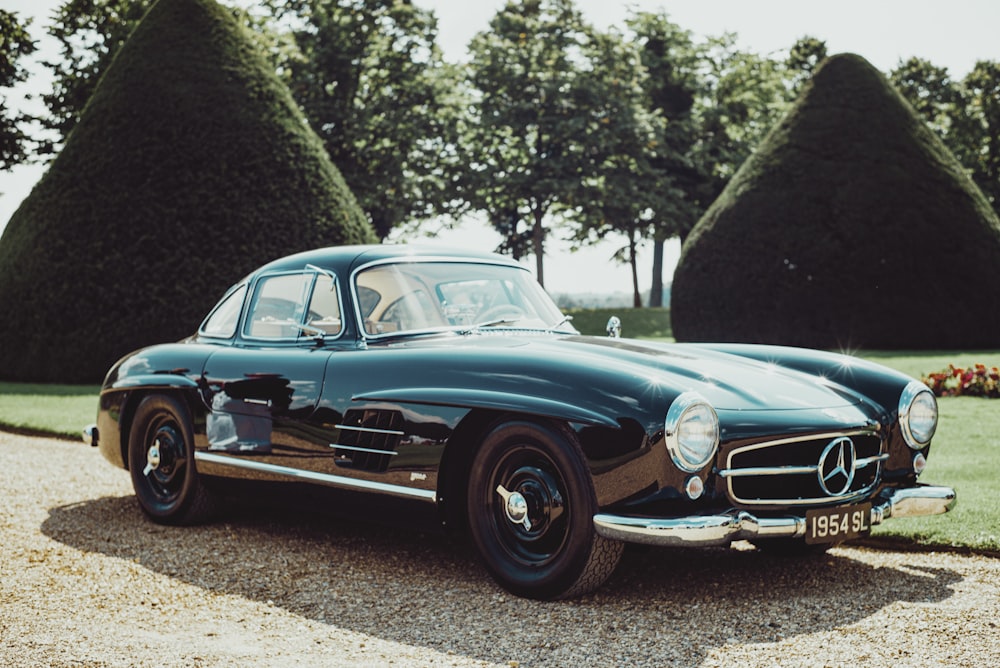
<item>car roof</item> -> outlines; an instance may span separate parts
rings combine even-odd
[[[332,270],[343,276],[362,265],[398,259],[420,261],[424,260],[469,261],[520,266],[510,258],[495,253],[481,252],[430,245],[406,244],[385,244],[381,245],[354,245],[322,248],[311,250],[280,258],[264,265],[252,274],[302,270],[309,264]]]

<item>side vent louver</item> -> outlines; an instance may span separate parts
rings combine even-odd
[[[337,443],[333,444],[336,464],[340,466],[369,471],[382,472],[387,470],[391,458],[397,454],[396,450],[403,435],[403,420],[399,412],[380,410],[350,410],[345,416],[343,424],[337,425],[340,430],[340,435]]]

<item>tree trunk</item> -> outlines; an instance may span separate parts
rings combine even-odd
[[[536,259],[536,265],[537,279],[540,285],[544,286],[543,259],[544,261],[544,244],[545,230],[542,224],[543,216],[543,211],[535,209],[534,214],[534,226],[532,232],[533,248]]]
[[[650,296],[649,303],[649,307],[663,307],[663,260],[665,244],[665,239],[655,238],[653,246],[653,261]]]
[[[637,265],[637,244],[634,229],[629,236],[629,258],[631,270],[633,287],[633,297],[634,295],[633,306],[636,308],[642,308],[642,301],[639,287]]]

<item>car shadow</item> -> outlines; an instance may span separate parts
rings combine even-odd
[[[962,578],[950,570],[921,568],[916,557],[904,567],[876,567],[840,552],[800,559],[773,556],[751,549],[627,549],[621,565],[608,584],[593,594],[570,601],[540,602],[517,598],[496,587],[478,563],[473,549],[463,540],[288,510],[251,508],[233,512],[214,525],[180,528],[160,526],[145,519],[132,496],[102,498],[50,509],[42,533],[73,548],[134,562],[152,571],[217,593],[264,601],[335,628],[484,661],[530,665],[621,665],[653,660],[659,665],[698,665],[712,649],[726,644],[771,643],[856,623],[897,602],[939,602],[952,595],[951,586]],[[578,633],[566,630],[585,624],[593,641],[581,646]],[[204,544],[211,545],[211,568],[204,566]],[[454,630],[443,637],[442,624]]]

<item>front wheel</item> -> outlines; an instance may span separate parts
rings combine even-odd
[[[568,598],[586,593],[602,585],[618,565],[624,544],[597,536],[592,519],[598,508],[583,454],[572,435],[553,426],[528,421],[511,421],[497,425],[485,438],[475,457],[470,474],[467,499],[471,535],[489,572],[500,585],[516,595],[540,599]]]
[[[196,524],[209,519],[216,508],[214,496],[204,486],[195,469],[193,432],[187,407],[175,397],[161,395],[145,397],[136,411],[130,432],[128,458],[133,487],[141,508],[154,521],[164,524]]]

